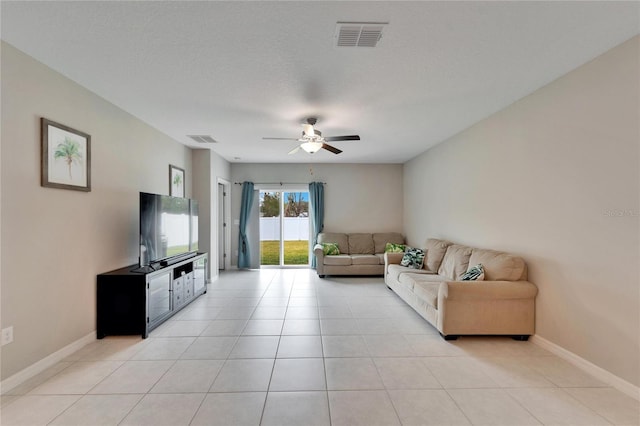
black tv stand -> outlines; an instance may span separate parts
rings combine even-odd
[[[161,324],[198,297],[206,292],[206,281],[208,265],[208,253],[191,253],[188,259],[179,259],[170,265],[162,267],[157,262],[150,266],[133,265],[113,271],[97,275],[97,338],[101,339],[108,335],[124,335],[139,334],[146,338],[149,332]]]
[[[131,272],[136,273],[146,274],[151,273],[159,269],[160,268],[155,268],[154,266],[150,265],[141,266],[135,265],[135,267],[131,269]]]
[[[164,267],[172,265],[182,261],[185,260],[189,259],[195,256],[197,253],[193,252],[189,252],[191,253],[186,253],[179,255],[174,256],[168,259],[163,259],[165,260],[160,261],[160,266]]]

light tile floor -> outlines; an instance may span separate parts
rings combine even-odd
[[[318,278],[314,271],[302,269],[223,272],[206,293],[151,333],[146,341],[138,337],[108,337],[88,345],[61,362],[2,396],[1,425],[265,425],[537,425],[541,424],[590,425],[640,425],[640,403],[530,342],[517,342],[508,338],[464,337],[454,342],[445,342],[435,330],[385,286],[381,278]]]

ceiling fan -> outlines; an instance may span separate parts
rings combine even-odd
[[[299,146],[288,153],[291,154],[295,154],[301,149],[311,154],[315,153],[321,149],[325,149],[335,154],[339,154],[343,151],[326,143],[325,142],[355,140],[360,140],[360,136],[356,135],[323,137],[321,132],[313,127],[318,119],[314,117],[308,118],[303,126],[302,136],[299,138],[279,138],[263,137],[263,140],[294,140],[300,142]]]

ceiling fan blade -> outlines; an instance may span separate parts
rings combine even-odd
[[[290,151],[288,154],[291,155],[296,153],[300,150],[300,146],[297,146],[297,147]]]
[[[328,144],[324,143],[323,142],[322,148],[327,150],[335,154],[339,154],[343,151]]]
[[[359,135],[348,135],[346,136],[342,136],[324,137],[325,141],[339,141],[356,140],[360,140],[360,139]]]
[[[264,140],[293,140],[297,141],[299,139],[297,138],[282,138],[266,137],[261,138]]]

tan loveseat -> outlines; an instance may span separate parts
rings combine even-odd
[[[322,278],[326,275],[383,275],[385,270],[384,254],[386,243],[404,244],[404,237],[399,233],[320,233],[313,252],[316,257],[316,267],[318,275]],[[336,243],[340,251],[339,255],[324,256],[322,243]]]
[[[503,252],[464,246],[437,239],[428,239],[425,247],[426,255],[423,268],[418,270],[400,266],[403,253],[389,253],[385,255],[385,281],[388,286],[436,328],[445,339],[452,340],[461,335],[510,335],[519,340],[527,340],[534,332],[536,286],[527,281],[527,266],[522,258]],[[484,265],[485,281],[459,281],[460,276],[477,264]]]

